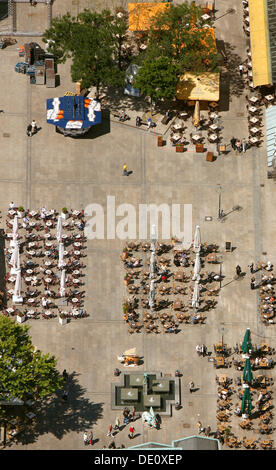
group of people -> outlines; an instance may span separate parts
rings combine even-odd
[[[236,151],[236,154],[241,153],[245,153],[248,148],[248,145],[244,138],[240,140],[241,139],[237,139],[234,137],[232,137],[231,141],[230,141],[232,149]]]
[[[198,356],[202,356],[205,357],[207,353],[207,348],[204,344],[200,345],[198,344],[196,347],[196,351],[198,355]]]

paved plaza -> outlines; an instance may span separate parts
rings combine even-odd
[[[59,371],[66,369],[70,375],[68,403],[62,403],[58,395],[38,413],[37,431],[34,436],[27,436],[22,445],[12,445],[10,449],[53,450],[83,449],[83,431],[93,429],[96,450],[108,445],[112,439],[106,436],[109,424],[114,425],[118,412],[111,409],[111,383],[118,381],[113,369],[122,367],[116,358],[125,350],[135,346],[144,363],[136,368],[140,371],[159,371],[174,376],[176,369],[181,370],[181,410],[172,409],[172,416],[163,418],[160,430],[150,429],[139,420],[135,421],[136,437],[131,442],[128,438],[128,425],[115,436],[115,444],[129,446],[150,441],[170,444],[172,440],[197,434],[196,424],[198,420],[216,430],[217,388],[215,378],[217,372],[212,363],[196,354],[196,344],[205,344],[210,352],[221,338],[221,325],[224,325],[224,341],[231,347],[242,341],[246,328],[250,327],[253,344],[259,344],[263,337],[275,349],[276,325],[265,326],[260,320],[257,291],[251,291],[248,265],[253,262],[270,260],[276,267],[275,230],[275,183],[267,178],[267,163],[265,145],[237,155],[233,151],[217,157],[214,162],[207,162],[204,154],[191,152],[177,153],[169,143],[161,148],[157,146],[157,133],[164,134],[165,127],[158,123],[156,133],[136,128],[134,118],[128,124],[120,123],[106,112],[102,125],[81,139],[72,139],[56,133],[54,127],[46,124],[46,99],[76,90],[70,78],[70,62],[57,66],[61,84],[55,89],[31,85],[27,77],[14,71],[15,64],[19,61],[17,47],[32,39],[43,47],[41,38],[17,38],[18,43],[0,51],[0,107],[5,113],[0,113],[1,169],[0,227],[6,230],[6,215],[10,201],[29,209],[52,208],[85,209],[92,202],[106,207],[107,196],[115,196],[117,205],[128,202],[138,209],[139,204],[192,204],[193,230],[199,224],[203,242],[218,244],[223,257],[222,272],[224,279],[216,308],[207,314],[207,322],[202,325],[183,325],[179,334],[146,335],[142,328],[139,334],[129,335],[122,314],[122,304],[126,294],[123,278],[125,273],[120,257],[124,244],[122,240],[88,240],[85,259],[86,287],[85,308],[90,316],[61,326],[56,319],[30,321],[33,343],[40,349],[57,357]],[[242,29],[242,3],[238,0],[233,0],[234,14],[224,14],[230,6],[228,0],[216,0],[215,32],[217,39],[231,44],[234,68],[231,74],[225,72],[222,88],[226,89],[230,77],[229,105],[221,111],[223,140],[229,145],[231,137],[248,138],[245,88],[234,85],[239,79],[238,65],[245,60],[247,41]],[[30,29],[38,31],[46,27],[45,5],[38,5],[30,18],[23,11],[30,7],[24,4],[17,16],[20,31]],[[74,14],[96,3],[88,0],[56,0],[53,5],[53,16],[70,11]],[[224,222],[218,221],[218,184],[222,186],[222,209],[229,214]],[[26,136],[26,128],[33,118],[42,129],[31,138]],[[234,280],[235,268],[238,263],[246,273],[242,280]],[[188,384],[191,379],[199,390],[190,395]],[[121,174],[124,162],[132,173],[128,178]],[[230,241],[235,249],[230,253],[225,252],[225,241]],[[239,204],[241,211],[230,211]],[[212,216],[212,221],[206,221],[205,216]]]

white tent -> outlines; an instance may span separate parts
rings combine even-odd
[[[200,228],[197,224],[196,227],[194,238],[193,246],[195,253],[199,253],[200,251],[201,243],[201,239]]]
[[[12,240],[11,238],[10,244],[11,246],[15,246],[18,236],[18,217],[19,216],[15,215],[13,221],[13,225]]]
[[[200,256],[198,252],[196,255],[196,257],[194,265],[194,272],[192,280],[197,280],[199,278],[200,268],[201,270]]]
[[[193,295],[192,300],[192,307],[197,308],[199,307],[199,285],[198,281],[196,281],[194,287]]]
[[[62,217],[60,214],[58,217],[57,229],[57,233],[56,237],[59,242],[61,242],[62,238]]]
[[[66,270],[62,269],[60,283],[60,296],[63,297],[65,296],[65,282],[66,280],[65,271]]]
[[[64,266],[64,245],[63,243],[59,243],[59,256],[58,267],[61,268]]]
[[[13,303],[22,303],[23,301],[23,299],[21,295],[22,284],[21,271],[19,268],[16,275],[16,278],[14,292],[12,299]]]

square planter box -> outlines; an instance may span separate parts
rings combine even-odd
[[[17,315],[16,319],[18,323],[23,323],[25,320],[25,316],[21,316]]]
[[[66,324],[68,319],[66,318],[60,318],[59,316],[59,322],[61,325],[65,325]]]
[[[163,145],[163,137],[162,136],[158,136],[157,141],[157,143],[158,147],[162,147]]]
[[[183,153],[184,151],[184,144],[177,144],[176,147],[176,152],[180,152]]]
[[[198,153],[202,153],[204,150],[204,145],[202,144],[196,144],[196,152]]]
[[[61,212],[61,215],[63,219],[67,219],[69,217],[69,213],[68,212],[66,213]]]

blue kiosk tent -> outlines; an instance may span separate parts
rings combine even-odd
[[[82,135],[89,131],[89,129],[93,126],[101,123],[101,104],[99,99],[92,99],[78,95],[74,96],[66,96],[47,99],[47,123],[51,124],[56,126],[56,131],[61,133],[66,136],[77,137]]]

